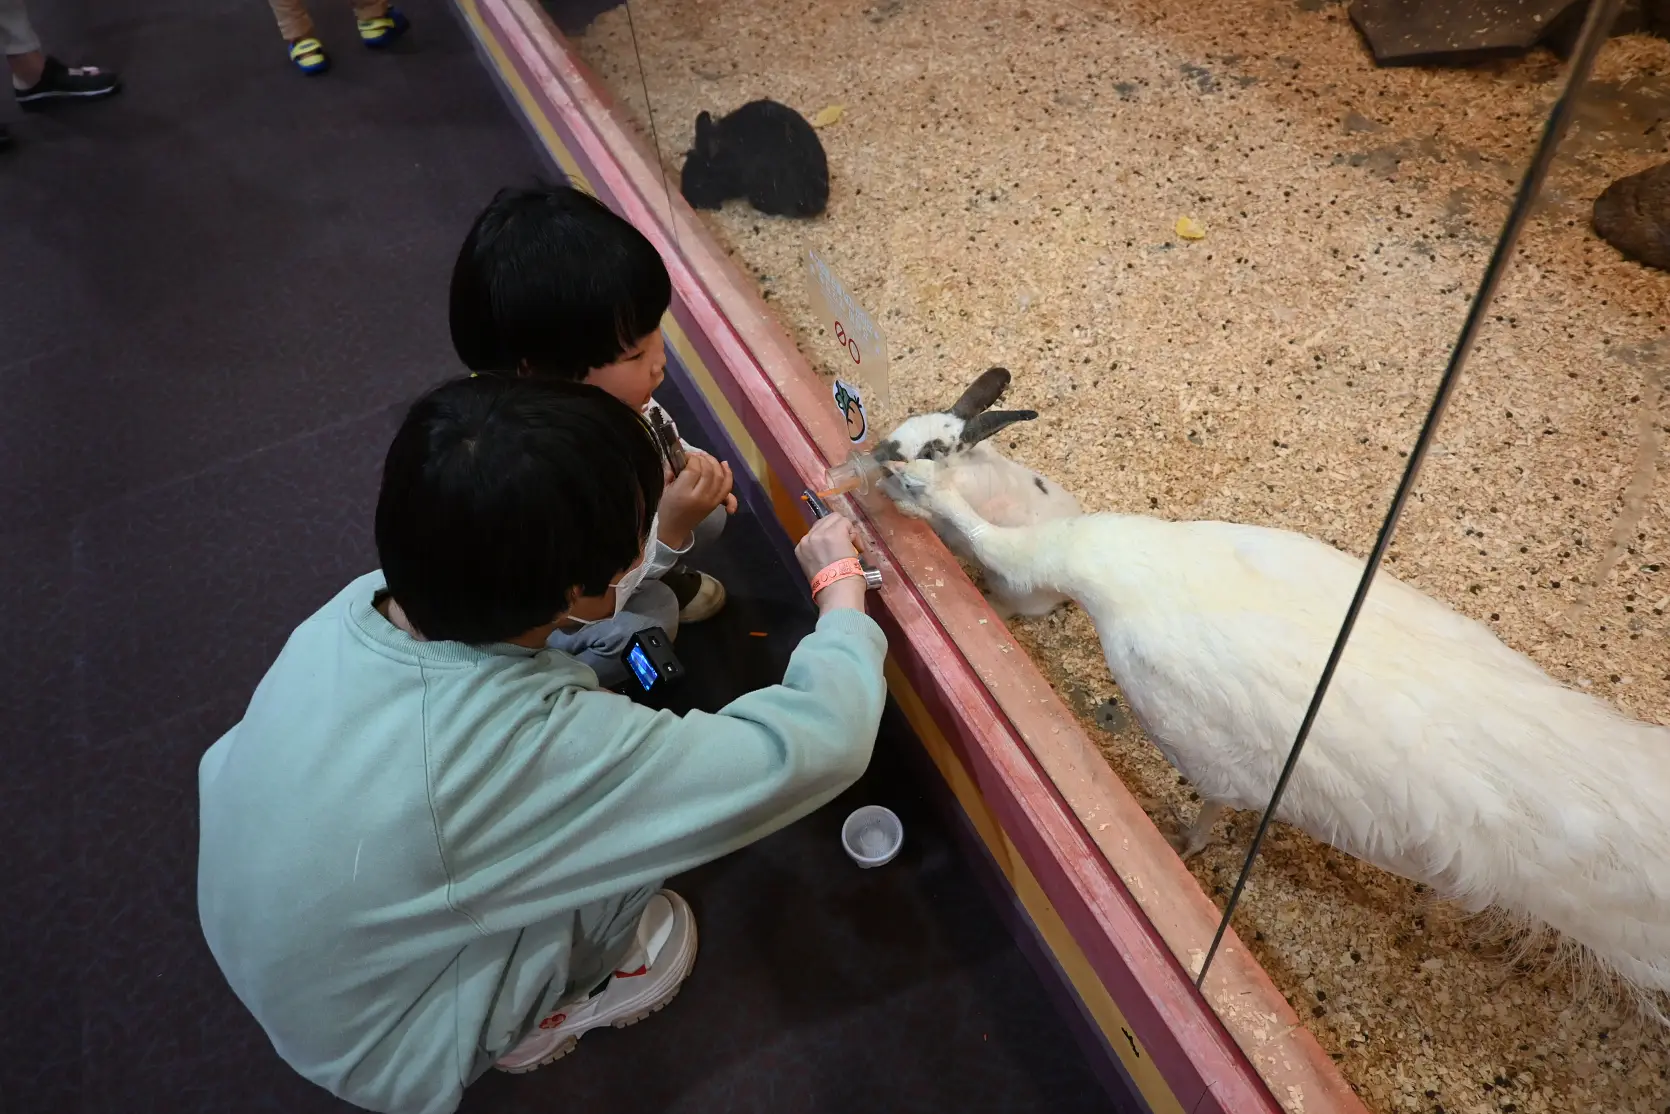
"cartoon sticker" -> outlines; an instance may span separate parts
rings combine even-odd
[[[866,440],[868,430],[866,414],[861,389],[841,379],[836,379],[833,386],[833,395],[835,404],[843,419],[849,441],[856,445]]]

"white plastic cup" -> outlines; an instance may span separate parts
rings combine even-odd
[[[893,860],[898,854],[903,842],[903,830],[901,821],[890,809],[876,805],[866,805],[854,811],[843,824],[841,835],[843,849],[860,868],[869,869],[881,866]]]

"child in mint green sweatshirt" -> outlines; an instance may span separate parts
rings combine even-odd
[[[559,620],[612,615],[614,583],[639,557],[662,491],[661,458],[640,415],[595,387],[486,376],[446,384],[414,405],[388,452],[375,521],[381,571],[357,579],[294,631],[237,725],[207,751],[200,768],[199,911],[207,942],[230,984],[289,1065],[340,1098],[387,1114],[444,1114],[457,1108],[464,1088],[490,1067],[524,1072],[567,1053],[586,1030],[645,1017],[671,999],[695,962],[697,932],[688,906],[662,880],[771,834],[835,797],[866,769],[882,709],[884,636],[866,615],[850,525],[835,515],[820,521],[796,549],[821,614],[815,631],[796,647],[782,684],[743,696],[715,714],[655,712],[599,689],[591,669],[545,644]]]

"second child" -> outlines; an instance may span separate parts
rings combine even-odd
[[[652,396],[665,377],[666,349],[659,326],[671,303],[671,280],[663,261],[645,235],[589,194],[563,185],[501,190],[474,223],[457,257],[451,280],[449,313],[451,336],[459,358],[472,372],[553,379],[595,385],[647,416],[676,429]],[[677,478],[671,476],[642,561],[616,585],[616,613],[601,621],[570,625],[554,634],[549,644],[586,662],[609,688],[628,680],[619,656],[636,633],[656,625],[675,637],[680,624],[700,622],[716,614],[727,600],[724,586],[714,577],[683,564],[683,558],[715,541],[736,506],[729,466],[685,442],[686,468]]]

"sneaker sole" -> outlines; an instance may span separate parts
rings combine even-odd
[[[503,1067],[495,1065],[496,1070],[515,1075],[530,1073],[564,1058],[576,1049],[580,1039],[586,1033],[581,1033],[570,1038],[546,1057],[534,1063],[515,1067]],[[617,1020],[609,1026],[615,1029],[625,1029],[645,1020],[664,1009],[677,998],[682,982],[671,994],[656,1004],[633,1016]]]
[[[719,586],[711,601],[697,608],[694,600],[690,607],[680,612],[679,619],[681,624],[707,621],[723,610],[728,600],[728,594],[721,582]]]
[[[16,99],[19,106],[26,109],[30,106],[43,104],[54,100],[73,99],[97,99],[117,95],[121,90],[121,85],[112,88],[77,92],[54,91],[25,96],[19,95]]]
[[[494,1064],[495,1070],[508,1074],[517,1075],[526,1074],[555,1062],[565,1057],[577,1047],[579,1036],[570,1038],[544,1059],[523,1066],[510,1067]]]
[[[682,963],[682,973],[670,992],[641,1011],[578,1033],[566,1040],[545,1057],[533,1063],[511,1067],[494,1064],[495,1070],[514,1075],[526,1074],[562,1059],[574,1051],[582,1037],[593,1030],[608,1027],[619,1030],[630,1027],[663,1010],[675,1000],[693,969],[699,946],[699,930],[692,915],[688,943],[688,952]]]

